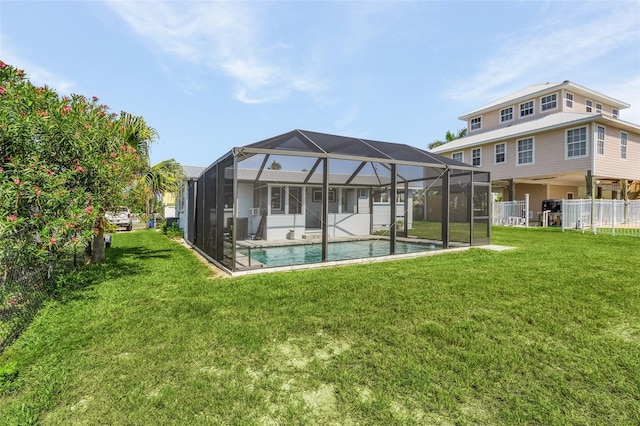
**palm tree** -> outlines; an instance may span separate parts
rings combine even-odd
[[[182,167],[176,160],[172,158],[161,162],[141,172],[136,185],[141,185],[145,196],[145,207],[147,218],[154,210],[154,201],[164,193],[169,192],[177,192],[184,175]],[[150,225],[147,220],[147,227]]]
[[[457,134],[453,134],[451,131],[447,131],[446,135],[445,136],[445,141],[438,140],[433,142],[428,145],[428,149],[432,149],[457,139],[462,138],[466,136],[467,130],[466,128],[463,128],[459,130]]]

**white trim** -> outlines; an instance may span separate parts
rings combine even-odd
[[[597,124],[596,127],[595,137],[596,139],[596,155],[601,156],[607,155],[606,154],[606,149],[605,151],[606,143],[606,127],[602,125]],[[602,128],[604,132],[603,139],[599,139],[599,128]],[[600,151],[600,147],[599,142],[602,141],[602,153],[598,152]]]
[[[573,109],[574,102],[574,95],[572,92],[566,91],[564,93],[564,104],[565,108],[569,109]],[[570,103],[570,105],[567,104]]]
[[[475,167],[482,167],[482,147],[480,146],[481,147],[473,148],[471,151],[471,165]],[[475,165],[474,162],[474,153],[477,151],[479,154],[478,158],[479,160],[479,164]]]
[[[521,118],[527,118],[532,116],[535,115],[535,101],[536,100],[533,99],[526,101],[519,104],[518,109],[518,117]],[[522,112],[522,106],[529,103],[531,103],[531,108],[527,107],[526,110],[528,111],[530,110],[531,112],[527,114],[523,115]]]
[[[540,102],[540,113],[546,113],[550,111],[553,111],[558,109],[558,96],[557,91],[556,93],[552,93],[544,95],[539,98]],[[549,101],[548,103],[553,103],[554,105],[553,107],[549,107],[545,109],[543,108],[546,104],[542,101],[546,98],[550,98],[554,97],[553,101]]]
[[[620,151],[619,149],[620,155],[620,159],[625,161],[628,160],[629,155],[628,154],[628,133],[624,131],[620,131]],[[625,151],[624,149],[625,154],[623,158],[622,153],[622,148],[624,145]],[[622,135],[624,134],[625,136],[625,143],[623,146],[623,140]]]
[[[500,124],[505,123],[512,122],[515,118],[515,108],[512,104],[511,106],[507,106],[499,110],[499,118]],[[506,110],[511,108],[511,118],[506,120],[501,119],[503,118],[502,112]]]
[[[526,166],[530,166],[535,164],[535,136],[531,136],[527,137],[516,140],[516,155],[515,157],[516,167]],[[532,160],[531,162],[523,163],[519,163],[519,153],[520,153],[518,145],[520,141],[524,141],[530,139],[531,139],[532,143],[531,154],[532,152]]]
[[[481,115],[479,116],[473,117],[469,119],[469,132],[477,131],[482,129],[482,117]],[[478,121],[479,127],[475,128],[473,127],[475,123],[473,121],[477,119]]]
[[[495,165],[507,164],[507,143],[505,142],[500,142],[494,144],[493,154],[494,164]],[[496,149],[498,145],[503,145],[504,147],[504,158],[502,162],[496,162],[496,158],[497,154]]]
[[[587,130],[587,126],[579,126],[577,127],[569,128],[565,130],[565,144],[564,142],[565,148],[565,160],[570,160],[584,158],[589,156],[589,133]],[[581,155],[577,155],[571,156],[568,155],[568,133],[574,130],[578,130],[580,129],[584,129],[585,137],[584,143],[585,149],[585,154]],[[571,142],[574,143],[576,142]]]

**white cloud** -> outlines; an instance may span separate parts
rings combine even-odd
[[[173,55],[195,66],[201,66],[218,71],[229,77],[235,85],[234,96],[238,101],[246,103],[260,103],[273,102],[284,98],[295,92],[314,94],[325,86],[322,80],[314,75],[313,70],[296,68],[288,65],[277,52],[291,50],[292,46],[279,42],[269,43],[262,33],[262,25],[259,4],[235,2],[231,3],[213,2],[155,2],[151,3],[130,1],[105,3],[139,35],[164,55]]]
[[[580,3],[572,2],[570,8],[552,9],[548,4],[546,11],[548,15],[542,23],[526,29],[522,33],[507,35],[502,39],[507,40],[492,56],[480,63],[476,73],[455,84],[444,96],[453,99],[464,99],[476,103],[484,103],[531,84],[547,82],[549,74],[560,75],[579,83],[572,75],[590,67],[601,67],[601,58],[623,46],[628,46],[632,49],[637,49],[637,42],[640,37],[640,28],[637,24],[638,12],[635,2],[626,2],[599,4],[587,4],[580,9]],[[602,79],[608,79],[609,75],[603,75]]]

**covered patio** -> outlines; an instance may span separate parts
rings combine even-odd
[[[458,247],[490,244],[490,175],[469,165],[406,145],[298,130],[292,131],[257,143],[233,149],[210,166],[195,180],[189,182],[190,203],[186,240],[211,261],[229,273],[280,266],[307,264],[328,264],[335,261],[360,259]]]

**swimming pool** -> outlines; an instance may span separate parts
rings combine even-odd
[[[251,263],[259,262],[268,267],[287,266],[322,262],[322,243],[266,247],[255,247],[250,249],[240,249],[238,253],[251,258]],[[390,245],[389,240],[360,240],[356,241],[328,242],[328,260],[333,261],[375,257],[389,255]],[[413,253],[434,250],[438,248],[434,243],[427,243],[396,241],[396,254]]]

